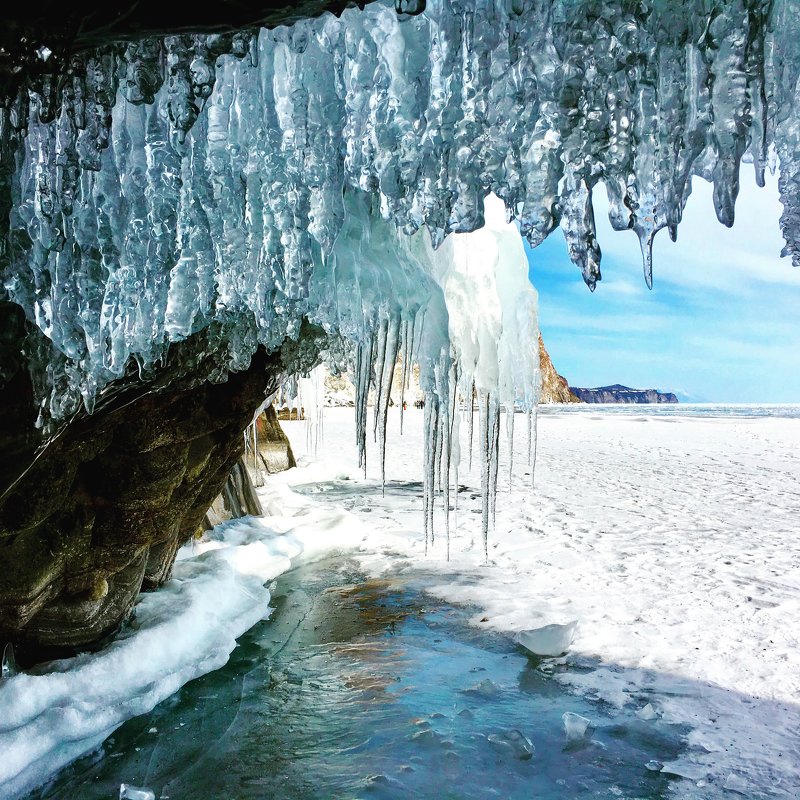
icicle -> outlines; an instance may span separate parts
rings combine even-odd
[[[356,351],[355,379],[356,387],[355,405],[356,423],[356,441],[359,458],[359,467],[363,468],[365,477],[367,468],[366,449],[366,437],[367,407],[374,346],[374,334],[369,334],[367,341],[358,345]]]
[[[531,458],[530,450],[531,438],[529,434],[529,461],[531,468],[531,488],[533,488],[535,484],[535,474],[536,460],[538,441],[538,407],[534,406],[529,417],[529,421],[532,421],[533,435],[532,440],[533,449]]]
[[[514,440],[515,410],[512,403],[506,409],[506,432],[508,452],[508,470],[508,487],[510,493],[512,484],[514,460],[513,456]]]
[[[454,531],[458,531],[458,509],[459,487],[459,469],[461,456],[460,437],[460,425],[461,415],[460,406],[458,399],[459,394],[456,381],[454,379],[454,400],[452,410],[453,423],[452,423],[451,446],[451,462],[453,474],[454,495],[453,502],[453,520],[452,527]],[[450,542],[449,535],[450,529],[448,526],[447,556],[448,562],[450,554]]]
[[[254,484],[257,486],[263,485],[260,479],[260,472],[258,462],[259,451],[258,446],[258,416],[257,414],[250,426],[252,441],[252,449]]]
[[[479,422],[479,434],[478,438],[480,454],[480,476],[482,503],[482,532],[485,558],[488,563],[489,498],[490,490],[489,417],[489,393],[481,391],[478,398]]]
[[[436,490],[441,493],[442,491],[442,463],[443,441],[443,434],[441,422],[441,409],[440,407],[437,416],[437,420],[435,446],[435,466],[436,470],[435,477]]]
[[[400,345],[400,316],[393,316],[387,323],[385,327],[386,332],[383,337],[383,352],[381,358],[380,347],[378,356],[379,378],[376,388],[375,411],[380,457],[382,494],[385,494],[385,473],[386,435],[388,412],[395,367]]]
[[[0,665],[0,680],[5,680],[10,678],[17,674],[18,670],[16,664],[13,644],[7,643],[4,648],[2,657],[2,661]]]
[[[501,407],[499,401],[492,396],[489,409],[490,414],[489,459],[489,500],[491,512],[491,521],[493,528],[496,520],[496,504],[499,462],[500,413]]]
[[[451,358],[449,374],[449,385],[453,388],[448,400],[448,416],[446,429],[445,456],[446,461],[445,472],[445,495],[444,499],[446,543],[446,560],[450,561],[450,477],[451,467],[454,462],[454,455],[457,460],[460,451],[458,441],[458,368],[455,360]],[[458,493],[457,477],[458,473],[456,461],[455,470],[456,481],[455,486],[456,498]]]
[[[474,379],[469,384],[469,391],[467,400],[469,411],[469,444],[468,467],[471,472],[472,468],[473,443],[474,423],[475,388]]]
[[[424,416],[424,458],[423,497],[425,528],[425,553],[427,554],[430,540],[430,545],[434,545],[434,527],[433,523],[434,507],[436,456],[436,442],[438,422],[438,402],[434,392],[426,392],[424,404],[425,411]]]
[[[407,387],[406,383],[408,379],[410,353],[409,328],[413,323],[408,320],[402,320],[402,335],[401,350],[402,354],[400,406],[400,435],[403,436],[403,428],[405,405],[405,394]]]
[[[389,320],[383,317],[379,322],[376,346],[373,356],[373,362],[375,365],[375,401],[373,419],[373,441],[377,443],[378,433],[378,422],[380,414],[380,407],[379,396],[382,392],[384,382],[386,349],[387,343]]]
[[[527,441],[526,445],[527,455],[527,465],[530,466],[531,464],[531,456],[532,434],[532,424],[533,408],[527,412],[526,416],[527,420]]]

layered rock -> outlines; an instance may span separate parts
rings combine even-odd
[[[567,379],[560,375],[555,368],[544,344],[541,333],[538,340],[539,346],[541,381],[541,390],[540,403],[569,403],[580,402],[579,398],[571,392]]]
[[[177,549],[198,530],[214,498],[222,491],[245,449],[243,432],[266,397],[289,372],[310,367],[317,358],[325,339],[319,330],[308,325],[297,342],[288,342],[270,354],[260,347],[245,370],[228,374],[226,382],[194,382],[177,376],[190,351],[204,347],[196,336],[175,349],[174,356],[151,381],[120,386],[115,397],[92,415],[77,415],[46,443],[33,425],[35,416],[29,379],[20,350],[14,375],[10,358],[3,361],[7,378],[0,401],[3,411],[3,447],[0,470],[4,480],[0,509],[0,641],[13,641],[21,661],[28,662],[95,645],[119,628],[141,589],[154,589],[169,577]],[[25,331],[16,308],[3,306],[8,330]]]

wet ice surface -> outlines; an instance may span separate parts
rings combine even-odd
[[[279,579],[273,595],[274,617],[246,633],[226,667],[192,682],[149,714],[127,722],[95,753],[76,762],[28,800],[79,796],[86,799],[117,797],[121,781],[155,790],[155,796],[209,800],[222,798],[411,797],[506,798],[665,797],[673,778],[647,769],[648,762],[673,760],[683,748],[683,729],[659,720],[641,721],[633,713],[611,716],[605,706],[565,692],[552,673],[590,668],[577,660],[540,661],[527,656],[506,636],[466,625],[471,611],[438,602],[422,592],[426,579],[421,574],[366,581],[350,566],[332,562],[299,568]],[[591,718],[593,728],[581,742],[567,741],[563,720],[564,713]]]
[[[800,406],[590,406],[540,407],[537,478],[533,492],[526,464],[524,426],[515,427],[515,474],[509,485],[506,460],[501,459],[496,525],[490,536],[489,565],[484,564],[480,538],[480,499],[477,472],[466,467],[469,444],[463,426],[457,512],[451,514],[451,561],[446,562],[441,502],[437,502],[437,544],[424,556],[418,497],[408,479],[417,475],[422,456],[417,433],[422,415],[412,409],[406,415],[403,438],[393,430],[385,497],[373,468],[365,479],[352,465],[348,410],[327,409],[321,461],[286,477],[311,503],[349,509],[369,534],[360,563],[376,573],[400,559],[438,572],[440,579],[430,592],[451,603],[474,603],[479,609],[469,622],[511,635],[555,623],[579,622],[569,653],[588,657],[586,672],[553,672],[558,682],[644,720],[657,719],[689,725],[688,746],[676,759],[650,765],[686,779],[673,787],[676,798],[719,798],[738,790],[748,799],[800,797],[800,707],[797,703],[800,668],[797,627],[800,592],[800,552],[796,546],[800,496]],[[301,422],[286,426],[302,462]]]

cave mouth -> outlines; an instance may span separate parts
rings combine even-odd
[[[373,433],[383,444],[394,364],[417,365],[425,398],[423,485],[426,546],[433,543],[436,490],[443,485],[447,510],[459,425],[469,425],[479,445],[483,549],[489,561],[488,532],[497,513],[498,453],[504,437],[513,440],[514,408],[525,411],[534,464],[539,383],[536,294],[528,280],[523,238],[534,248],[560,228],[570,258],[591,291],[602,277],[593,194],[604,185],[611,227],[639,239],[645,283],[652,285],[652,242],[661,229],[677,237],[695,176],[711,181],[718,222],[733,225],[741,164],[752,163],[758,184],[779,165],[784,254],[800,265],[800,123],[795,99],[800,71],[800,13],[791,1],[687,0],[680,15],[670,3],[519,1],[504,3],[270,3],[261,14],[225,4],[180,22],[144,3],[123,16],[102,9],[84,25],[85,5],[74,5],[55,34],[49,5],[18,10],[3,32],[0,94],[0,412],[0,641],[16,643],[22,663],[103,645],[114,637],[143,588],[158,588],[169,578],[177,549],[194,535],[245,450],[243,432],[279,385],[305,375],[320,361],[352,375],[356,386],[356,435],[362,467],[366,454],[368,397],[378,396]],[[468,415],[460,417],[458,396],[470,398]]]

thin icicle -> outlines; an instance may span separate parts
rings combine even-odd
[[[526,413],[527,421],[527,465],[530,466],[531,464],[531,457],[532,435],[532,424],[533,408]]]
[[[375,366],[375,400],[373,420],[373,441],[377,443],[380,412],[380,404],[378,396],[382,389],[384,380],[386,350],[389,322],[388,318],[382,318],[379,322],[376,340],[375,351],[373,354],[373,362]]]
[[[512,484],[514,460],[514,440],[515,410],[512,403],[506,409],[506,433],[508,452],[508,489],[510,493],[512,488]]]
[[[387,321],[386,332],[383,338],[383,364],[378,365],[378,382],[376,386],[375,408],[380,458],[382,495],[385,494],[385,473],[386,435],[388,412],[395,367],[400,345],[400,316],[395,316]],[[378,360],[381,356],[379,351]]]
[[[453,517],[452,530],[458,531],[458,509],[459,487],[459,469],[461,456],[460,437],[460,427],[461,413],[460,406],[458,402],[458,390],[456,386],[455,393],[455,399],[452,412],[453,420],[451,439],[451,462],[453,474],[454,487],[453,510]],[[447,551],[447,557],[449,562],[450,550],[450,542],[448,534]]]
[[[496,399],[491,397],[490,406],[489,463],[489,498],[491,513],[491,522],[493,528],[496,520],[496,505],[499,459],[500,417],[500,402]]]
[[[531,488],[533,488],[535,484],[535,477],[536,461],[538,445],[538,406],[534,406],[531,413],[532,427],[532,453],[530,458],[531,470]]]
[[[469,384],[469,392],[467,400],[469,411],[469,446],[468,467],[471,472],[472,468],[473,445],[474,423],[475,388],[474,378]]]
[[[412,323],[408,320],[403,320],[401,324],[402,326],[402,335],[401,350],[402,356],[400,392],[400,435],[403,436],[403,429],[405,405],[405,393],[407,389],[406,385],[409,367],[410,351],[411,345],[409,333],[409,327]]]
[[[356,425],[356,440],[359,458],[359,467],[363,468],[365,477],[367,468],[366,449],[367,406],[374,346],[374,335],[370,334],[366,342],[359,344],[356,351],[356,363],[355,367],[356,389],[355,403]]]
[[[489,393],[481,391],[478,398],[479,422],[479,433],[478,438],[480,454],[480,477],[482,501],[482,532],[485,558],[488,563],[489,500],[490,490],[489,418]]]
[[[424,406],[425,410],[424,419],[424,464],[423,487],[423,498],[425,525],[425,553],[427,554],[430,540],[431,547],[434,543],[434,527],[433,523],[434,509],[435,477],[436,460],[435,456],[438,421],[438,402],[434,393],[426,392]]]

